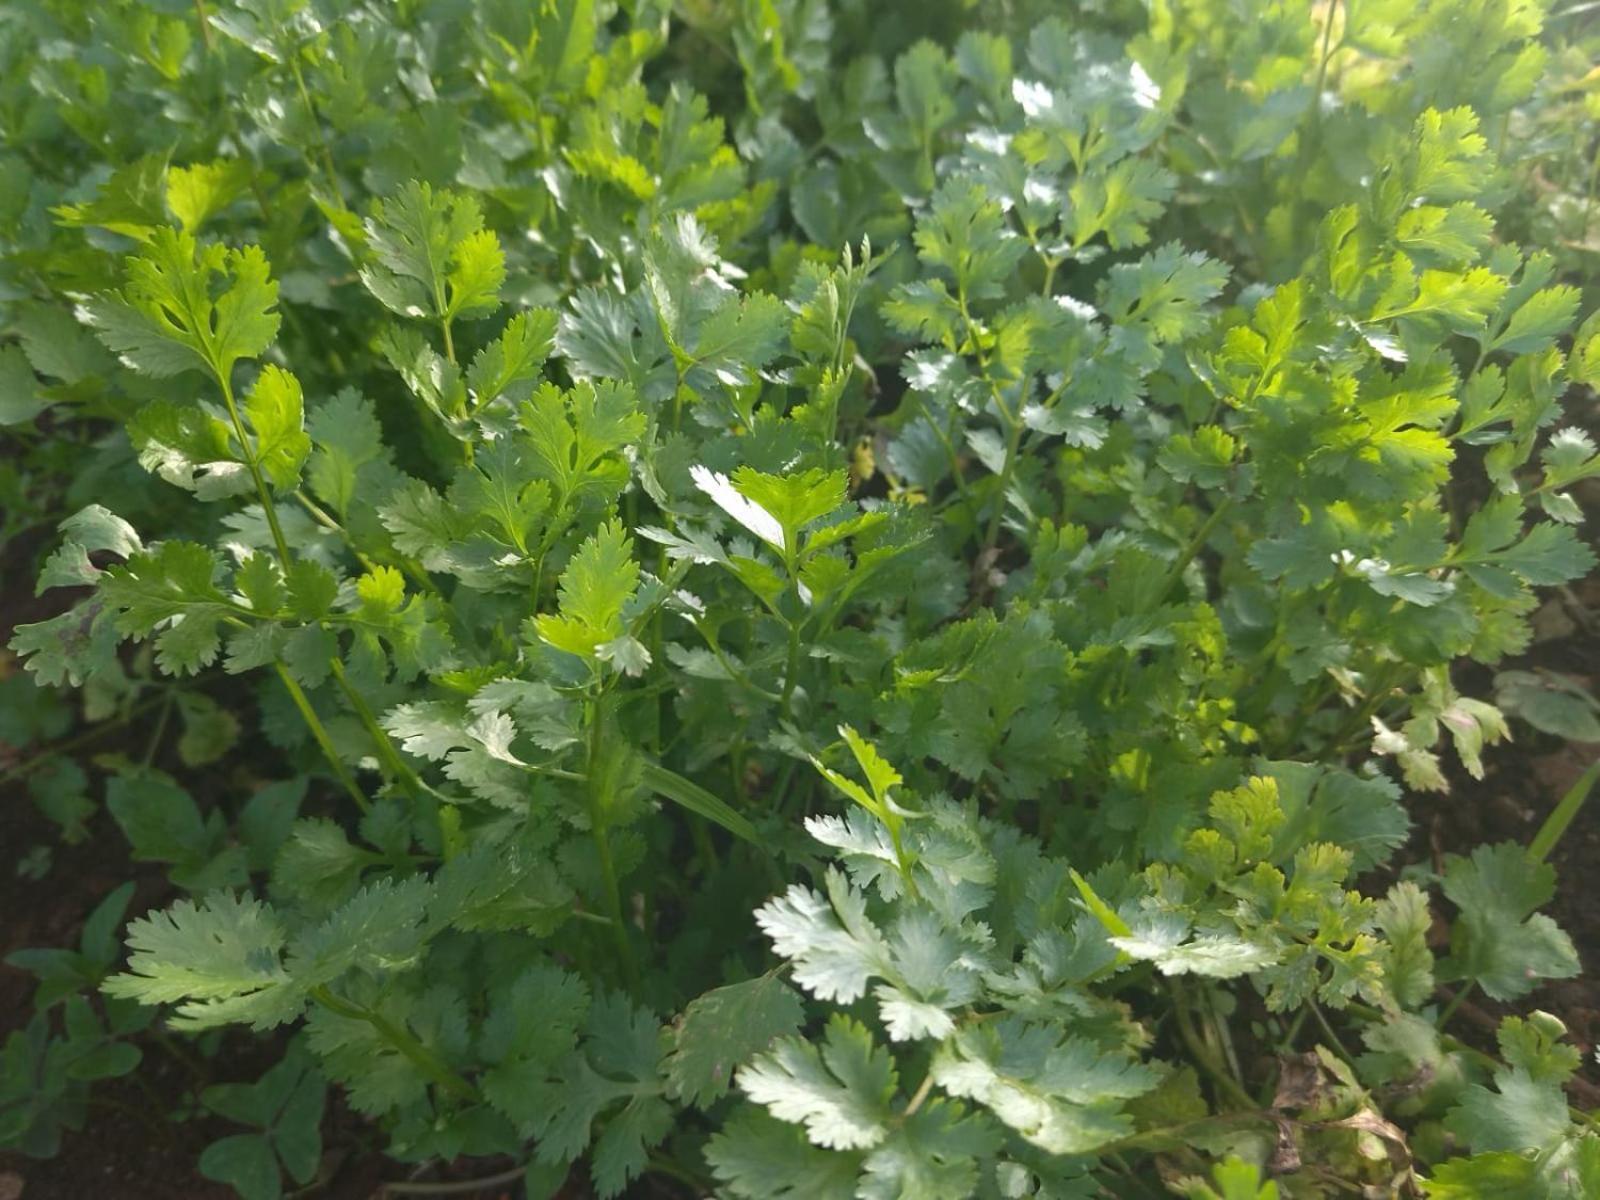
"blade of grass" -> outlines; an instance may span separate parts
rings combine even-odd
[[[1534,862],[1542,862],[1554,849],[1582,807],[1600,776],[1600,760],[1596,760],[1567,792],[1547,818],[1528,847],[1528,855]]]
[[[654,791],[689,810],[718,824],[736,836],[754,845],[760,845],[755,829],[748,820],[715,795],[684,777],[658,764],[645,762],[642,772],[643,782]]]

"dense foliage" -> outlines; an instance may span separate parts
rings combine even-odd
[[[1562,1089],[1580,1065],[1559,1021],[1530,1007],[1504,1021],[1495,1055],[1451,1037],[1452,996],[1514,1002],[1581,969],[1574,943],[1540,910],[1555,890],[1544,839],[1406,865],[1407,793],[1445,788],[1452,760],[1476,776],[1513,715],[1580,736],[1595,722],[1586,693],[1507,677],[1501,699],[1461,691],[1460,663],[1494,664],[1526,646],[1536,594],[1593,568],[1572,487],[1600,470],[1581,419],[1600,383],[1600,319],[1583,320],[1600,93],[1586,21],[1533,0],[1150,0],[1150,4],[831,0],[37,1],[0,12],[0,412],[7,535],[60,523],[37,574],[43,606],[10,643],[29,673],[2,680],[14,745],[158,714],[150,753],[30,765],[30,792],[71,841],[104,805],[137,861],[164,864],[175,896],[142,916],[123,887],[95,911],[79,946],[14,956],[40,979],[35,1015],[0,1058],[0,1144],[47,1156],[84,1119],[94,1080],[133,1072],[183,1033],[214,1055],[250,1029],[283,1052],[260,1080],[213,1084],[200,1101],[241,1128],[207,1149],[199,1169],[258,1200],[316,1179],[329,1088],[369,1119],[393,1159],[525,1166],[530,1198],[582,1179],[593,1194],[953,1200],[967,1197],[1600,1194],[1600,1135]],[[239,764],[204,794],[171,768]]]

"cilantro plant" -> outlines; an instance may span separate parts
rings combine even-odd
[[[1527,3],[1079,6],[566,0],[376,5],[310,0],[87,4],[50,0],[2,19],[0,417],[18,449],[3,470],[8,533],[54,529],[9,648],[32,678],[2,677],[31,798],[70,843],[111,836],[166,880],[153,905],[121,887],[86,922],[79,949],[25,949],[10,960],[39,978],[34,1015],[0,1056],[0,1146],[46,1156],[91,1113],[92,1085],[168,1053],[194,1075],[190,1107],[233,1123],[196,1168],[254,1200],[327,1181],[335,1093],[419,1191],[516,1183],[528,1194],[911,1200],[1094,1195],[1594,1195],[1600,1155],[1578,1053],[1536,989],[1581,972],[1578,947],[1543,911],[1557,884],[1545,857],[1587,792],[1574,790],[1538,838],[1414,861],[1409,802],[1483,766],[1517,721],[1579,737],[1594,724],[1588,692],[1506,669],[1487,695],[1470,682],[1528,645],[1537,596],[1591,571],[1580,489],[1600,468],[1583,416],[1600,384],[1600,319],[1584,313],[1585,258],[1548,232],[1573,216],[1527,205],[1540,153],[1576,188],[1578,149],[1528,151],[1508,130],[1562,126],[1573,98],[1540,74],[1588,45]],[[1462,1039],[1470,994],[1505,1007],[1496,1046]],[[229,1060],[253,1036],[284,1053],[246,1079]],[[77,759],[69,747],[138,733],[144,746]]]

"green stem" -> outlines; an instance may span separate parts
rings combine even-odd
[[[1026,427],[1020,419],[1011,417],[1009,410],[1002,409],[1011,425],[999,480],[995,505],[986,532],[982,550],[977,561],[982,566],[996,545],[1007,503],[1006,496],[1022,439]]]
[[[298,90],[312,124],[313,133],[320,152],[323,168],[340,209],[348,209],[322,127],[321,119],[307,87],[299,61],[299,50],[295,47],[286,54]]]
[[[281,565],[287,571],[292,563],[292,557],[278,518],[270,489],[260,469],[258,458],[254,445],[247,435],[235,398],[230,379],[222,372],[214,369],[214,373],[221,389],[233,429],[265,515]]]
[[[1203,548],[1216,526],[1232,507],[1233,501],[1232,496],[1225,496],[1196,531],[1174,561],[1161,585],[1156,597],[1156,605],[1163,603],[1168,595],[1181,579],[1184,571]]]
[[[337,996],[324,984],[311,989],[311,998],[335,1014],[363,1022],[371,1026],[403,1056],[415,1066],[421,1074],[443,1090],[464,1100],[475,1100],[478,1092],[467,1080],[453,1070],[411,1034],[378,1012]]]
[[[1319,1005],[1313,998],[1306,1001],[1313,1018],[1331,1043],[1334,1050],[1347,1062],[1354,1062],[1354,1058],[1346,1048]]]
[[[620,888],[609,840],[609,798],[607,794],[609,774],[604,764],[603,710],[597,689],[586,701],[588,725],[587,791],[591,829],[596,851],[606,905],[622,974],[630,987],[637,987],[638,970],[624,920]]]
[[[210,53],[212,46],[212,37],[209,26],[209,19],[204,0],[193,0],[193,4],[196,14],[203,47],[206,53]]]
[[[909,1101],[906,1108],[899,1118],[903,1121],[909,1118],[918,1111],[931,1093],[934,1085],[933,1073],[931,1069],[924,1077],[920,1085]]]
[[[144,767],[149,767],[154,761],[169,724],[173,705],[173,693],[169,691],[164,701],[154,730],[148,743],[142,762]]]
[[[788,644],[784,683],[780,698],[780,703],[783,716],[787,718],[792,715],[792,698],[797,683],[801,652],[800,622],[790,621],[788,625]]]
[[[1435,1029],[1444,1029],[1455,1014],[1466,1000],[1476,984],[1476,980],[1468,980],[1455,994],[1440,1013],[1435,1022]]]
[[[361,694],[350,682],[341,659],[336,655],[330,659],[330,667],[334,678],[353,710],[375,744],[380,757],[413,801],[420,799],[424,790],[417,775],[403,759]]]
[[[403,1182],[382,1184],[379,1190],[380,1196],[431,1196],[470,1195],[521,1181],[527,1176],[529,1167],[525,1164],[490,1176],[467,1180],[433,1183]]]
[[[0,774],[0,786],[30,774],[39,767],[60,756],[71,753],[107,734],[122,728],[138,717],[166,701],[166,695],[164,690],[162,695],[136,705],[120,717],[94,727],[65,741],[46,747],[34,755],[10,767]]]
[[[1187,998],[1174,982],[1170,987],[1175,1021],[1184,1044],[1198,1064],[1222,1092],[1245,1110],[1256,1110],[1259,1106],[1242,1085],[1229,1074],[1199,1034],[1187,1006]]]
[[[312,707],[306,694],[281,661],[273,663],[277,672],[289,693],[291,698],[338,780],[363,813],[369,812],[369,802],[339,757],[325,728]]]

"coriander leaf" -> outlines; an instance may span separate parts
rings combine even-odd
[[[559,592],[559,615],[539,615],[534,622],[540,638],[554,647],[593,661],[598,648],[623,634],[622,610],[638,589],[639,568],[632,556],[632,542],[619,524],[609,523],[585,540],[561,577]]]
[[[219,893],[197,902],[182,899],[167,909],[136,920],[127,929],[131,952],[127,972],[109,978],[102,988],[109,996],[134,999],[149,1004],[178,1003],[174,1025],[198,1030],[228,1023],[245,1023],[263,1031],[297,1018],[305,997],[281,966],[280,956],[288,936],[275,911],[255,900]]]
[[[311,449],[311,439],[304,429],[304,406],[300,384],[294,375],[274,365],[269,365],[262,372],[245,401],[245,411],[256,439],[254,453],[263,471],[277,488],[287,491],[299,486],[302,468]]]
[[[795,1032],[805,1016],[798,995],[772,974],[704,993],[687,1006],[672,1033],[674,1049],[665,1062],[666,1077],[676,1095],[702,1109],[724,1096],[731,1085],[735,1068],[756,1052],[767,1048],[777,1036]]]
[[[156,230],[144,254],[130,258],[125,289],[88,300],[78,310],[80,318],[96,330],[102,341],[132,369],[160,378],[199,368],[208,369],[225,382],[238,359],[257,357],[275,340],[279,325],[277,284],[269,278],[267,261],[258,246],[233,251],[216,244],[200,245],[190,234],[163,228]]]
[[[889,1103],[895,1092],[897,1077],[892,1057],[875,1047],[865,1026],[836,1013],[827,1024],[821,1049],[797,1038],[785,1038],[740,1070],[738,1078],[740,1089],[782,1121],[804,1125],[809,1139],[818,1146],[841,1150],[866,1149],[881,1143],[889,1134],[891,1118]]]
[[[1533,911],[1554,895],[1555,871],[1549,865],[1530,861],[1521,847],[1512,842],[1476,848],[1469,857],[1447,856],[1442,891],[1461,911],[1452,932],[1451,953],[1440,967],[1440,978],[1449,981],[1472,979],[1493,999],[1508,1000],[1527,994],[1540,979],[1574,977],[1580,969],[1577,953],[1567,935],[1547,916]]]
[[[829,1151],[812,1144],[803,1131],[758,1109],[745,1109],[724,1124],[709,1142],[705,1153],[718,1180],[743,1200],[831,1200],[852,1194],[861,1165],[860,1153]]]

